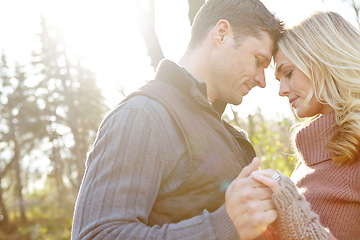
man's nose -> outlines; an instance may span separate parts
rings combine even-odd
[[[259,87],[264,88],[266,85],[265,75],[264,70],[262,70],[258,72],[255,77],[255,81]]]

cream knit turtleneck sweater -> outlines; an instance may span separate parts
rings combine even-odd
[[[300,163],[293,173],[291,178],[295,183],[300,193],[304,195],[306,199],[310,204],[313,211],[317,213],[320,217],[320,221],[325,227],[329,228],[330,232],[339,240],[356,240],[360,239],[360,156],[354,164],[348,165],[339,165],[334,163],[330,158],[330,154],[326,149],[326,144],[335,133],[337,129],[335,125],[335,113],[331,112],[320,117],[310,124],[299,131],[296,136],[296,145],[300,158]]]

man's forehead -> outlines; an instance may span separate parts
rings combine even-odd
[[[275,43],[273,39],[271,38],[270,34],[264,31],[261,31],[258,38],[257,36],[257,38],[261,43],[261,45],[265,48],[269,48],[271,49],[266,49],[266,54],[264,51],[264,55],[271,59],[273,55],[273,52],[275,48]],[[270,52],[269,54],[267,50],[270,50]]]
[[[264,40],[264,38],[261,45],[258,49],[257,47],[257,54],[261,56],[265,59],[270,63],[273,56],[274,44],[273,40],[272,39],[268,40]]]

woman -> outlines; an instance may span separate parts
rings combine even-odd
[[[278,213],[278,218],[274,225],[278,235],[282,239],[347,239],[360,239],[360,61],[360,32],[338,14],[333,12],[322,12],[312,16],[293,28],[285,31],[279,43],[279,49],[274,58],[275,64],[276,77],[280,82],[279,96],[287,97],[299,118],[307,118],[297,129],[294,140],[299,159],[299,163],[292,175],[291,180],[296,184],[296,188],[288,178],[280,174],[279,178],[270,170],[264,170],[252,173],[253,178],[271,187],[274,193],[273,197]]]

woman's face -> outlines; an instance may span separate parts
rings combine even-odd
[[[308,103],[306,104],[306,99],[310,91],[313,87],[311,81],[305,74],[292,64],[288,58],[279,50],[276,54],[274,58],[275,64],[275,74],[276,78],[280,81],[279,95],[288,97],[291,106],[295,109],[297,116],[301,118],[314,116],[318,114],[324,114],[331,111],[332,109],[329,105],[320,103],[317,99],[314,94]]]

